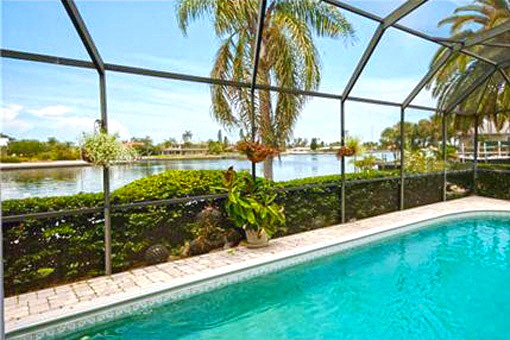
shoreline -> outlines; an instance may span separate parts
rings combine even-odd
[[[20,170],[41,169],[56,168],[79,167],[88,167],[94,165],[82,160],[59,160],[55,161],[38,161],[14,163],[0,163],[0,171]],[[242,160],[246,160],[246,157],[237,153],[226,153],[228,154],[214,155],[209,155],[203,154],[197,155],[175,156],[167,156],[163,157],[159,156],[147,156],[137,160],[132,163],[146,163],[162,161],[202,160],[233,159]],[[282,156],[289,155],[307,155],[328,154],[332,154],[333,152],[329,150],[313,151],[286,151],[281,153]],[[119,165],[125,164],[127,163],[119,163]],[[382,151],[374,151],[378,153]]]
[[[22,170],[56,168],[79,167],[86,167],[93,166],[92,164],[82,160],[68,160],[64,161],[38,161],[14,163],[0,163],[0,171]],[[229,159],[246,159],[238,154],[225,154],[223,155],[207,155],[185,156],[157,157],[144,157],[133,162],[133,164],[140,163],[145,163],[163,161],[199,160]],[[117,165],[128,164],[126,163],[120,163]]]

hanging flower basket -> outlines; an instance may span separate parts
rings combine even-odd
[[[338,150],[337,155],[337,157],[349,157],[354,155],[355,154],[355,150],[347,146],[343,146]]]
[[[98,132],[91,134],[85,134],[82,139],[81,143],[81,153],[82,159],[95,165],[104,166],[108,166],[117,163],[134,161],[136,158],[136,151],[133,149],[125,145],[119,140],[117,136],[108,134],[103,132]]]
[[[246,156],[251,162],[258,163],[264,161],[267,157],[271,156],[275,156],[279,154],[279,150],[270,146],[263,144],[259,142],[245,141],[241,141],[236,145],[236,149],[242,154]]]

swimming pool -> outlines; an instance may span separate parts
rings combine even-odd
[[[362,339],[503,338],[510,333],[510,291],[507,286],[510,281],[510,214],[484,214],[459,216],[430,223],[427,227],[351,249],[279,271],[144,311],[118,321],[105,324],[70,335],[65,335],[64,339],[204,339],[293,339],[298,338],[343,339]]]

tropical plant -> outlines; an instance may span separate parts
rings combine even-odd
[[[439,171],[443,170],[445,165],[441,159],[438,159],[434,153],[434,150],[428,149],[420,149],[422,150],[405,151],[405,169],[407,172],[420,173]]]
[[[306,90],[317,90],[321,78],[319,56],[312,37],[348,37],[353,35],[353,30],[350,24],[336,7],[314,0],[269,0],[266,8],[257,77],[257,83],[265,86],[274,85],[283,88],[296,88]],[[179,0],[176,4],[180,29],[186,34],[191,21],[204,17],[209,17],[213,23],[215,32],[221,41],[211,73],[212,78],[247,82],[251,81],[255,53],[259,0]],[[252,121],[255,121],[257,136],[253,136],[264,144],[281,150],[291,137],[294,126],[306,101],[306,97],[284,93],[271,94],[269,90],[259,90],[255,92],[253,107],[251,102],[250,89],[219,85],[211,85],[212,112],[215,119],[227,128],[238,128],[244,131],[252,131]],[[264,163],[264,174],[266,178],[272,179],[273,156],[268,156]]]
[[[231,167],[225,172],[224,183],[225,189],[228,193],[228,197],[225,204],[227,214],[237,227],[243,228],[247,231],[255,231],[259,235],[264,231],[269,238],[279,230],[277,229],[285,224],[284,208],[275,202],[277,195],[270,183],[262,179],[254,179],[250,176],[244,175],[239,176]]]
[[[448,61],[435,76],[431,84],[433,96],[438,98],[438,108],[443,109],[448,109],[463,95],[471,84],[487,75],[494,70],[492,65],[459,52],[453,52]],[[450,25],[451,38],[455,40],[461,40],[472,37],[510,20],[510,0],[475,0],[472,4],[457,8],[451,16],[440,21],[439,26]],[[500,72],[494,72],[470,95],[456,107],[457,111],[464,113],[476,113],[486,116],[490,116],[495,125],[501,129],[510,116],[510,86]],[[482,44],[478,44],[470,48],[471,51],[495,62],[509,62],[508,48],[499,48]],[[459,129],[465,131],[473,126],[473,118],[462,115],[456,115],[454,125]],[[510,44],[510,32],[506,32],[488,41],[489,44]],[[434,56],[431,67],[436,65],[448,51],[446,47],[441,47]],[[503,71],[508,74],[510,70],[509,64]]]
[[[380,161],[378,158],[372,155],[369,155],[353,162],[355,167],[360,170],[364,172],[376,171],[377,162]]]
[[[109,166],[115,163],[122,162],[128,162],[133,161],[136,157],[136,151],[130,147],[127,146],[120,141],[117,135],[113,135],[103,132],[96,132],[98,133],[84,134],[84,135],[81,141],[82,154],[84,159],[95,165],[104,166]]]

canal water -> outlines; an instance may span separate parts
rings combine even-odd
[[[32,197],[71,195],[81,192],[102,192],[102,169],[98,167],[69,167],[67,168],[30,169],[2,171],[2,179],[1,196],[3,200]],[[154,161],[124,165],[113,166],[110,176],[112,191],[135,180],[171,169],[181,169],[200,170],[204,169],[225,170],[231,165],[237,170],[247,170],[252,167],[248,161],[236,159],[210,159],[208,160],[176,160]],[[283,155],[280,160],[275,159],[274,166],[274,181],[282,181],[300,178],[336,174],[340,174],[340,163],[334,154],[301,154],[299,155]],[[352,161],[348,159],[346,163],[346,172],[354,172]],[[258,173],[262,175],[262,165],[258,164]]]

